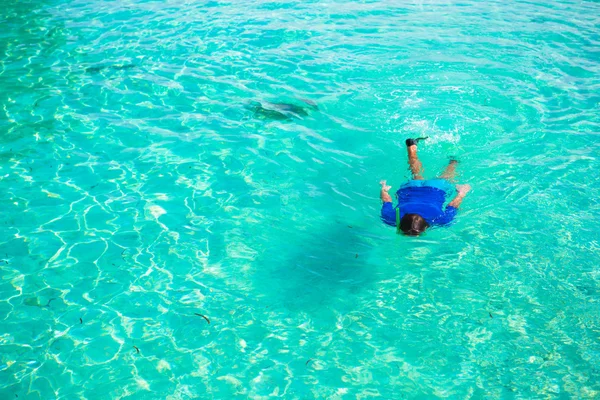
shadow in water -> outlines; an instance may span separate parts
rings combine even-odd
[[[275,305],[282,305],[290,311],[308,311],[328,306],[332,302],[342,299],[345,304],[352,304],[348,297],[353,297],[374,281],[373,267],[367,261],[372,246],[356,229],[343,224],[336,224],[318,235],[305,233],[290,233],[286,241],[292,244],[283,249],[279,248],[268,252],[257,263],[261,265],[255,280],[256,296]]]

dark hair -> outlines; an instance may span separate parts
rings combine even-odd
[[[400,228],[403,233],[407,235],[413,236],[417,236],[423,232],[429,225],[424,218],[417,214],[405,214],[402,218],[400,222]]]

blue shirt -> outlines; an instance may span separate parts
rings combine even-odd
[[[450,223],[457,213],[457,209],[451,206],[443,207],[446,200],[446,192],[438,188],[424,185],[428,181],[421,181],[419,185],[405,185],[397,191],[398,204],[395,208],[390,201],[383,204],[381,212],[381,218],[386,224],[396,226],[396,208],[400,207],[400,219],[406,214],[417,214],[424,218],[430,226],[437,225],[445,225]]]

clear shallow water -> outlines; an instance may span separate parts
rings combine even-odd
[[[596,135],[600,127],[600,5],[596,2],[322,2],[241,4],[224,2],[107,2],[89,1],[2,2],[0,13],[0,184],[2,203],[0,246],[0,398],[38,399],[61,398],[320,398],[433,398],[596,398],[600,396],[599,147]],[[408,177],[403,139],[422,133],[432,138],[419,150],[428,174],[434,177],[452,155],[460,156],[460,180],[473,186],[456,223],[415,240],[401,237],[379,222],[378,180],[385,178],[396,187]],[[300,97],[317,102],[319,111],[292,122],[255,118],[247,106],[252,100],[295,101]]]

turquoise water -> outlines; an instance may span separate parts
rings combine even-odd
[[[600,16],[600,3],[591,1],[369,1],[239,2],[49,0],[0,3],[0,195],[2,202],[0,252],[0,399],[18,399],[365,398],[600,398],[600,184]],[[409,177],[403,139],[424,134],[431,138],[419,148],[427,176],[436,176],[452,155],[460,157],[460,182],[473,185],[455,224],[417,238],[404,238],[379,222],[378,180],[385,179],[396,188]],[[252,101],[303,104],[299,99],[314,101],[319,107],[289,120],[254,111]]]

